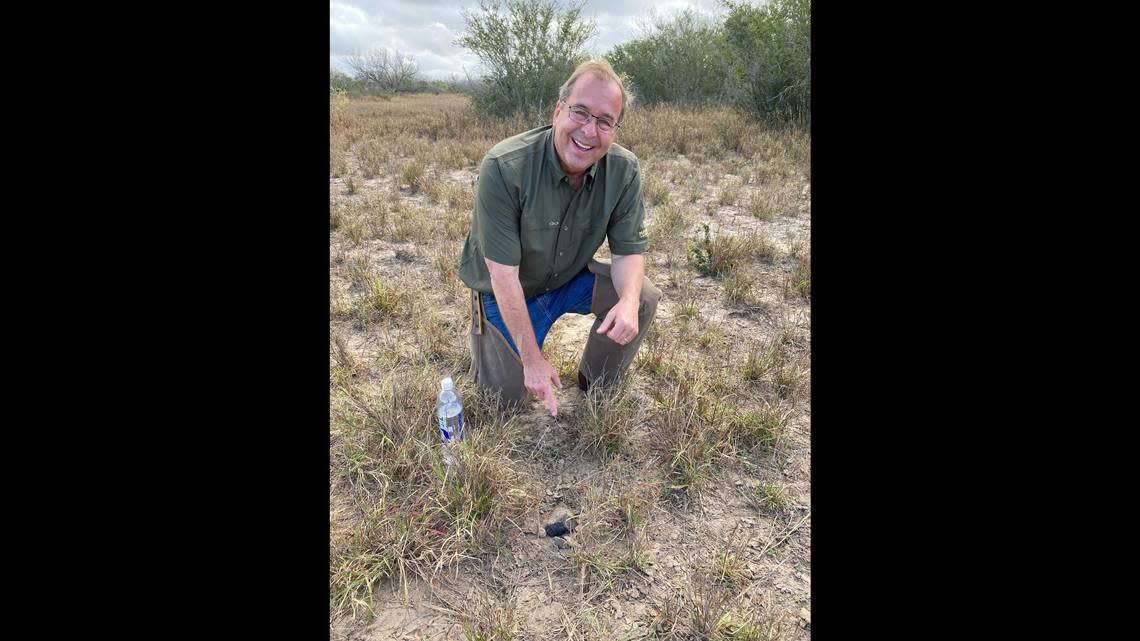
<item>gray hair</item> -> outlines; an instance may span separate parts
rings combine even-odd
[[[621,112],[619,113],[618,122],[620,123],[623,118],[626,107],[632,102],[633,98],[627,91],[622,77],[615,72],[609,62],[602,58],[593,58],[579,64],[571,75],[560,88],[558,96],[559,100],[565,101],[568,99],[573,86],[580,76],[589,73],[597,78],[615,83],[621,92],[622,100]]]

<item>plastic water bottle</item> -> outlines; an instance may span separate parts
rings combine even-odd
[[[460,441],[465,440],[463,406],[455,392],[452,379],[448,377],[441,380],[436,412],[441,436],[443,443],[443,455],[445,462],[449,465],[455,464],[454,451]]]

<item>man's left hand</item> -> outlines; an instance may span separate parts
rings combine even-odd
[[[607,335],[613,341],[621,345],[628,345],[639,333],[638,314],[639,300],[623,300],[613,306],[597,330],[599,334]]]

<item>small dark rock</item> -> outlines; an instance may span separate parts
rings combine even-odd
[[[556,537],[567,533],[570,531],[563,521],[557,522],[545,525],[544,529],[548,537]]]

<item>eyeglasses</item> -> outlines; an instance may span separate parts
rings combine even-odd
[[[564,99],[559,101],[568,106],[570,119],[581,124],[588,124],[591,118],[595,119],[598,130],[605,133],[612,133],[614,129],[621,126],[606,118],[594,116],[587,110],[577,105],[571,107]]]

